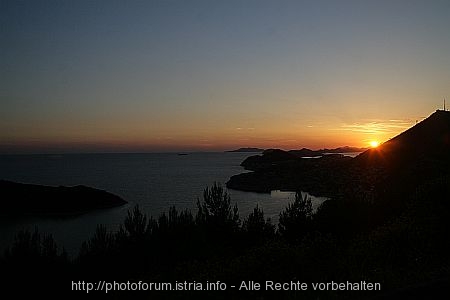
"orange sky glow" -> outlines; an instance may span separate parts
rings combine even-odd
[[[108,4],[87,1],[65,2],[55,6],[45,1],[11,2],[2,7],[0,79],[0,153],[206,151],[220,151],[243,147],[294,149],[305,147],[315,149],[345,146],[369,147],[371,141],[385,142],[442,107],[442,98],[450,96],[450,22],[448,1],[305,1],[207,1],[193,4],[188,1],[157,1]]]

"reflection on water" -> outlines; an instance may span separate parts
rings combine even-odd
[[[323,155],[322,155],[314,156],[302,156],[303,159],[318,159],[324,157],[322,156],[325,155],[336,155],[336,154],[350,157],[354,158],[355,157],[362,153],[363,152],[347,152],[343,153],[323,153]]]
[[[92,236],[98,224],[103,224],[111,231],[116,230],[126,217],[127,210],[137,205],[147,214],[156,217],[173,205],[178,209],[189,209],[195,214],[197,197],[201,199],[204,187],[213,185],[213,181],[225,183],[231,176],[245,171],[239,164],[253,153],[192,153],[180,156],[175,153],[162,153],[160,154],[97,154],[75,155],[36,155],[0,156],[0,178],[19,182],[49,185],[76,185],[81,184],[109,191],[120,196],[129,202],[126,206],[96,211],[77,216],[61,218],[46,218],[32,217],[17,219],[0,218],[0,252],[13,241],[14,234],[21,229],[33,230],[37,226],[41,232],[52,234],[59,245],[63,245],[71,256],[76,254],[82,242]],[[277,224],[279,214],[289,203],[295,201],[295,192],[273,191],[269,194],[254,193],[229,190],[232,203],[238,205],[240,215],[242,220],[258,205],[273,222]],[[315,210],[326,198],[311,197]]]
[[[0,224],[0,251],[2,252],[13,240],[14,234],[21,229],[33,230],[38,227],[40,232],[52,234],[58,244],[64,246],[70,255],[76,255],[82,242],[92,236],[97,224],[103,224],[111,231],[116,231],[124,219],[128,210],[132,208],[134,204],[127,203],[127,205],[109,209],[96,211],[77,216],[58,218],[25,217],[18,219],[1,219]],[[275,190],[269,194],[235,191],[237,190],[228,190],[233,203],[237,203],[242,221],[257,205],[264,211],[265,218],[270,218],[273,223],[277,225],[280,212],[290,203],[295,200],[295,192]],[[311,199],[314,212],[328,198],[312,196],[305,192],[301,192],[303,198],[306,194]],[[195,207],[191,211],[196,212]]]
[[[352,157],[352,158],[357,156],[363,152],[346,152],[344,153],[324,153],[324,155],[335,154],[340,154],[344,156]]]
[[[287,207],[287,203],[292,202],[295,200],[295,192],[287,191],[274,190],[272,191],[271,192],[271,197],[275,199],[279,199],[283,201],[288,200],[286,204]],[[330,199],[331,198],[323,197],[318,197],[308,194],[310,193],[304,192],[302,190],[301,195],[303,199],[305,196],[311,200],[313,212],[315,213],[320,206],[326,201]]]

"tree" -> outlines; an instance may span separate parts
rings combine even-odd
[[[132,214],[129,210],[127,216],[124,222],[124,226],[127,233],[130,239],[135,240],[141,240],[144,236],[148,234],[149,224],[147,220],[147,216],[140,210],[137,204],[134,208]]]
[[[216,183],[210,188],[208,187],[204,190],[203,197],[203,202],[197,201],[198,212],[196,218],[197,223],[209,226],[214,230],[236,230],[239,228],[240,222],[237,205],[232,208],[231,204],[231,200],[229,195],[220,184]]]
[[[27,230],[21,230],[16,234],[13,245],[5,250],[5,256],[12,260],[16,260],[26,264],[39,261],[47,263],[48,262],[57,261],[62,259],[62,254],[59,253],[57,246],[52,236],[53,235],[41,235],[36,227],[33,233]]]
[[[93,237],[86,242],[83,243],[80,252],[81,257],[85,256],[102,257],[107,256],[111,254],[115,245],[115,239],[113,234],[107,231],[106,227],[103,225],[97,225],[97,227]]]
[[[312,214],[312,205],[311,200],[306,194],[303,198],[300,192],[297,192],[295,196],[295,200],[292,204],[291,202],[286,209],[280,213],[279,222],[278,228],[281,235],[289,239],[295,239],[299,238],[305,234],[309,230],[311,226]]]
[[[244,232],[248,234],[250,239],[257,241],[263,240],[268,237],[272,237],[275,232],[273,223],[272,225],[269,217],[267,220],[264,218],[264,214],[263,210],[258,207],[258,204],[254,209],[252,213],[250,213],[248,217],[244,219],[242,228]]]

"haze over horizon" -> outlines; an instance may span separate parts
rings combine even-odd
[[[450,1],[108,1],[1,1],[0,6],[0,153],[89,152],[221,151],[244,147],[295,149],[304,147],[315,149],[345,146],[368,147],[372,141],[384,142],[441,108],[444,96],[450,99]]]

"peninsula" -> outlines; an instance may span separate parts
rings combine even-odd
[[[51,215],[55,216],[64,215],[73,215],[87,212],[92,210],[116,207],[128,203],[120,197],[105,191],[81,185],[71,187],[61,186],[55,187],[42,185],[18,183],[4,180],[0,180],[0,196],[2,203],[0,211],[0,215],[5,216],[40,215]]]
[[[227,183],[227,187],[232,189],[257,192],[268,192],[279,189],[286,190],[304,190],[316,195],[331,197],[347,195],[361,195],[366,201],[375,197],[375,193],[400,192],[428,180],[450,173],[450,112],[439,109],[427,118],[404,132],[375,148],[369,149],[352,158],[341,154],[331,154],[325,155],[325,153],[339,153],[336,149],[315,151],[304,148],[300,150],[286,151],[275,149],[266,150],[260,155],[251,156],[244,160],[241,164],[245,169],[253,171],[232,176]],[[316,159],[305,159],[304,157],[319,157]]]

